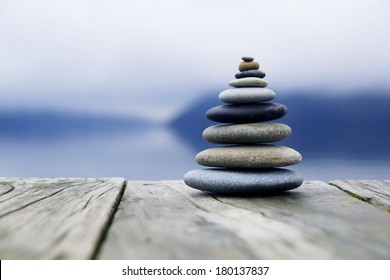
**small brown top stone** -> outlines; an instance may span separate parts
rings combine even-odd
[[[248,62],[244,61],[242,61],[239,65],[239,70],[240,72],[250,70],[258,70],[259,68],[259,63],[255,61]]]

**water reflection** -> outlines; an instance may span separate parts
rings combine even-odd
[[[171,129],[161,126],[144,126],[131,129],[110,131],[104,134],[79,134],[73,137],[39,138],[16,138],[0,137],[0,176],[7,177],[108,177],[116,176],[124,177],[130,180],[148,180],[181,179],[184,173],[191,169],[202,168],[195,163],[194,157],[197,151],[179,137]],[[310,159],[290,168],[301,173],[306,180],[357,179],[390,179],[390,161],[353,161]]]
[[[307,160],[304,160],[299,164],[290,168],[302,174],[306,180],[321,180],[326,181],[338,179],[342,180],[353,179],[372,179],[385,180],[390,179],[390,161],[381,161],[359,160],[322,159],[320,158],[316,160],[311,159]]]
[[[151,126],[153,127],[123,132],[118,132],[102,135],[87,135],[70,138],[57,139],[50,141],[43,139],[41,141],[22,138],[18,139],[0,138],[0,176],[45,177],[95,177],[116,176],[125,177],[129,179],[145,179],[149,180],[164,179],[179,179],[190,168],[195,168],[194,153],[172,133],[167,128]]]

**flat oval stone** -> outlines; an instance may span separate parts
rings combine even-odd
[[[264,143],[275,142],[280,141],[287,138],[291,135],[292,130],[289,126],[281,123],[250,123],[246,124],[220,125],[213,126],[206,128],[203,132],[203,138],[208,141],[213,143],[224,144],[243,144]]]
[[[236,79],[232,80],[228,83],[230,86],[238,88],[245,87],[266,87],[268,84],[269,83],[265,80],[260,78],[254,77],[248,77],[246,78]]]
[[[248,62],[250,62],[254,60],[254,58],[252,57],[242,57],[242,60]]]
[[[239,68],[238,68],[240,72],[250,70],[258,70],[260,66],[258,62],[254,61],[248,62],[244,61],[239,64]]]
[[[302,155],[293,149],[283,146],[263,144],[258,145],[234,146],[227,146],[207,149],[201,152],[196,155],[196,160],[198,164],[206,166],[233,168],[263,168],[280,167],[292,165],[299,163],[302,159]]]
[[[277,103],[259,103],[257,104],[250,104],[228,105],[223,105],[211,108],[206,113],[207,118],[213,121],[224,123],[250,123],[266,121],[273,120],[283,117],[287,112],[287,107],[281,104]]]
[[[275,98],[276,95],[274,91],[266,88],[258,88],[254,87],[252,88],[248,87],[246,88],[231,88],[223,91],[219,94],[219,98],[222,102],[234,104],[256,103],[261,102],[269,101]]]
[[[191,187],[199,190],[216,193],[237,194],[262,194],[278,192],[294,189],[302,185],[303,181],[303,177],[297,173],[287,169],[274,168],[257,171],[249,170],[208,169],[198,170],[193,170],[185,174],[183,179],[186,184]]]
[[[248,77],[254,77],[263,78],[267,75],[265,73],[259,70],[248,70],[246,71],[240,72],[235,75],[236,78],[238,79]]]

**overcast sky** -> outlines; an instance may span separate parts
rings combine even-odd
[[[67,110],[79,110],[125,114],[142,114],[149,117],[163,119],[168,118],[203,94],[228,88],[227,82],[234,78],[241,55],[253,56],[260,62],[261,68],[266,73],[270,88],[277,89],[278,96],[291,89],[302,89],[323,88],[334,92],[361,89],[385,88],[390,89],[390,1],[385,0],[269,1],[226,1],[174,0],[170,1],[124,0],[99,1],[95,0],[0,0],[0,109],[30,108],[47,108]]]

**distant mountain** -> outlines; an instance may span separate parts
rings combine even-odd
[[[338,95],[333,94],[300,93],[290,92],[283,95],[279,94],[272,102],[282,103],[288,107],[287,115],[276,121],[287,124],[292,127],[293,133],[288,139],[277,143],[292,147],[302,153],[305,158],[320,158],[390,160],[390,91],[374,94],[367,90],[364,94],[347,95],[342,93]],[[212,107],[223,104],[217,98],[218,93],[214,92],[203,97],[199,102],[188,108],[171,122],[170,126],[197,151],[216,145],[206,142],[201,135],[203,130],[208,126],[217,124],[206,119],[205,112]]]
[[[6,110],[0,110],[0,138],[20,138],[35,139],[50,139],[102,134],[127,131],[136,131],[147,125],[152,124],[145,120],[129,117],[80,113],[38,110],[24,111],[18,110],[14,111]]]

